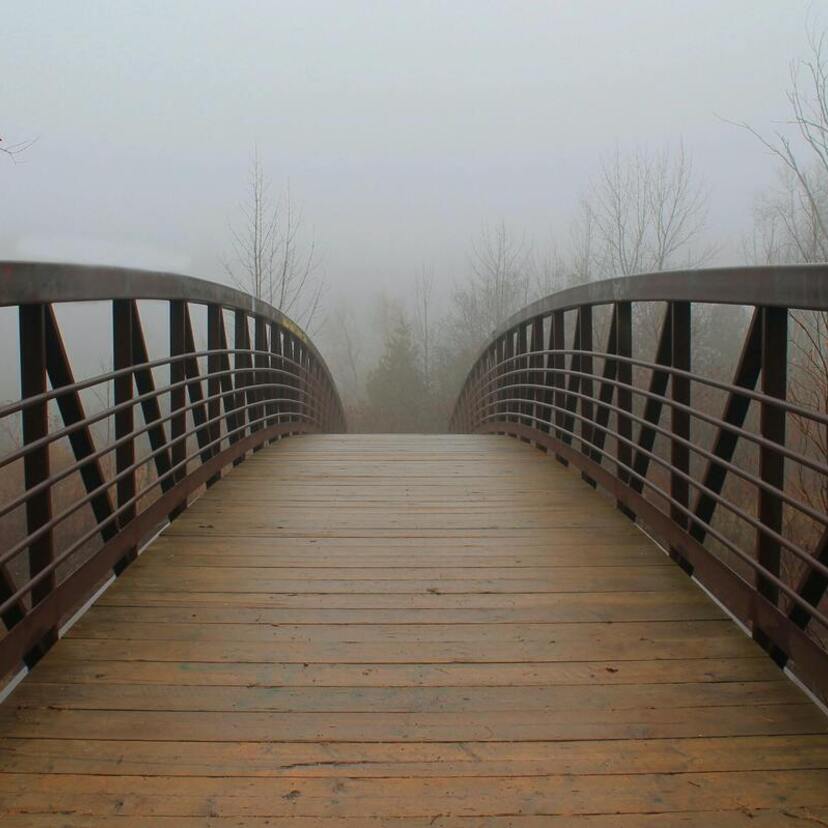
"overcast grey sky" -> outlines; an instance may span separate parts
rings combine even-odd
[[[589,0],[422,2],[205,2],[49,2],[0,0],[0,134],[8,141],[38,138],[19,164],[0,163],[0,257],[85,260],[181,271],[221,279],[220,253],[228,247],[228,224],[242,198],[253,142],[277,187],[289,180],[322,251],[326,278],[335,290],[403,289],[426,262],[447,282],[465,268],[467,246],[484,221],[504,220],[543,244],[553,234],[565,235],[570,216],[602,153],[614,147],[684,140],[711,192],[711,224],[725,261],[737,259],[753,196],[772,180],[772,162],[752,138],[716,117],[724,116],[764,126],[785,116],[789,61],[804,52],[806,14],[820,16],[825,4],[801,0]]]

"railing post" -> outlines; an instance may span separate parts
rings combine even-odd
[[[629,301],[615,303],[614,307],[616,334],[616,354],[620,358],[617,363],[616,378],[619,383],[617,394],[617,405],[625,414],[617,413],[617,431],[619,436],[631,441],[632,437],[632,422],[628,415],[632,410],[632,365],[622,358],[630,359],[632,355],[632,307]],[[617,438],[616,443],[616,457],[618,461],[617,474],[622,483],[628,485],[630,480],[629,470],[632,466],[632,444]],[[634,517],[627,507],[618,500],[617,507],[630,517]]]
[[[324,428],[325,414],[324,388],[319,364],[316,358],[312,352],[308,351],[309,372],[311,379],[313,416],[319,421],[320,427]]]
[[[787,383],[788,312],[786,308],[763,307],[762,338],[761,389],[764,394],[782,400],[786,399]],[[784,447],[786,435],[786,414],[782,407],[763,401],[760,406],[760,432],[763,438]],[[782,532],[783,505],[781,497],[760,487],[758,499],[758,517],[762,524],[770,530],[777,533]],[[780,490],[784,488],[784,456],[774,448],[760,445],[760,478],[766,483]],[[757,535],[756,556],[760,565],[776,577],[780,575],[780,544],[760,530]],[[758,592],[776,606],[779,599],[779,589],[775,584],[757,572],[756,584]],[[761,629],[754,627],[754,638],[764,647],[769,646],[769,640]]]
[[[134,430],[134,407],[130,403],[114,414],[115,440],[130,437],[116,447],[116,473],[121,476],[116,485],[118,509],[128,506],[119,515],[117,521],[118,530],[122,530],[136,516],[136,506],[134,500],[136,492],[136,471],[126,472],[135,462],[135,450],[134,439],[130,436]],[[113,340],[113,367],[115,371],[132,368],[134,364],[132,323],[133,315],[131,300],[114,300],[112,304]],[[115,406],[129,403],[133,396],[133,371],[114,377],[113,386]],[[114,567],[115,574],[119,574],[137,556],[137,547],[131,547]]]
[[[500,369],[498,365],[501,357],[503,346],[501,340],[497,339],[492,344],[490,350],[490,373],[488,381],[489,390],[485,393],[492,395],[487,398],[494,405],[490,411],[496,411],[497,407]],[[480,395],[472,410],[472,393],[475,389],[471,388],[466,403],[469,420],[469,431],[473,431],[480,426],[484,415],[483,405],[487,403],[485,399]],[[479,388],[481,395],[484,389],[482,383]]]
[[[676,438],[690,441],[690,413],[671,405],[671,458],[670,493],[673,500],[670,511],[672,520],[683,530],[687,530],[689,523],[687,513],[677,506],[689,507],[689,482],[677,472],[689,475],[690,451],[688,445],[681,443]],[[669,311],[671,318],[671,364],[674,369],[689,372],[691,367],[691,309],[690,302],[670,302]],[[670,382],[672,402],[690,407],[691,401],[691,383],[688,377],[679,376],[673,373]],[[692,573],[693,568],[677,550],[672,547],[671,556],[687,573]]]
[[[238,309],[235,311],[234,328],[234,346],[236,350],[234,363],[236,374],[236,388],[241,390],[237,396],[241,409],[241,413],[239,426],[248,425],[253,418],[251,408],[251,394],[246,388],[252,384],[251,373],[247,370],[253,366],[250,351],[250,340],[247,313],[243,310]],[[252,429],[243,429],[239,437],[245,436]],[[239,457],[237,463],[242,461]]]
[[[292,335],[292,357],[294,364],[292,368],[293,372],[294,397],[294,422],[300,422],[303,406],[302,384],[301,345],[298,339]]]
[[[273,393],[273,398],[285,398],[284,387],[285,382],[282,337],[281,331],[277,323],[271,322],[270,340],[272,379],[274,384]],[[281,422],[280,415],[284,407],[283,403],[274,401],[271,406],[272,412],[276,422]]]
[[[309,381],[306,350],[303,342],[298,341],[298,376],[299,398],[298,418],[300,422],[309,415]]]
[[[541,419],[540,429],[546,433],[550,433],[554,422],[553,395],[555,376],[552,371],[554,355],[546,352],[539,360],[540,369],[538,382],[543,386],[543,390],[538,393],[536,408],[536,416]],[[544,343],[544,317],[540,317],[536,320],[539,324],[537,333],[539,334],[540,348],[551,352],[553,346],[553,321],[550,316],[549,325],[549,333],[548,340]]]
[[[542,371],[543,363],[543,355],[539,353],[543,348],[543,317],[537,317],[531,321],[530,350],[532,355],[529,360],[529,367],[532,369],[529,374],[529,383],[533,386],[538,386],[542,384],[544,375]],[[538,402],[543,400],[543,393],[539,388],[533,387],[528,390],[531,403],[529,407],[529,412],[535,419],[531,421],[533,429],[546,430],[545,423],[541,422],[544,418],[545,410],[539,406]]]
[[[207,306],[207,348],[209,352],[207,359],[207,394],[209,399],[207,407],[207,417],[209,425],[210,442],[214,443],[213,454],[218,454],[221,450],[221,422],[222,400],[220,396],[222,389],[221,377],[217,375],[222,369],[222,355],[216,352],[222,350],[221,322],[222,309],[219,305],[211,304]],[[222,473],[218,472],[209,479],[206,484],[208,488],[220,479]],[[229,398],[225,398],[225,405],[229,405]]]
[[[555,310],[551,316],[550,339],[550,348],[553,352],[552,357],[554,397],[554,416],[555,422],[560,428],[565,422],[565,413],[566,399],[564,391],[566,380],[564,372],[566,364],[566,358],[563,352],[565,348],[565,313],[561,310]],[[568,461],[561,454],[556,454],[556,459],[563,465],[568,465]],[[559,427],[554,434],[560,442],[564,440],[562,432]]]
[[[304,399],[303,366],[302,361],[303,357],[301,344],[298,338],[292,335],[291,338],[291,358],[294,362],[291,366],[291,379],[292,389],[291,396],[293,401],[292,406],[293,415],[292,420],[297,423],[301,420],[301,416],[304,409],[303,403]]]
[[[46,306],[42,304],[19,305],[20,379],[22,400],[45,393],[47,388],[46,329]],[[26,406],[22,411],[22,439],[25,446],[48,435],[48,403],[44,401]],[[50,478],[50,458],[48,445],[26,452],[24,459],[24,486],[28,490]],[[52,520],[52,490],[50,486],[26,500],[26,528],[29,535]],[[53,532],[49,529],[29,545],[29,571],[32,579],[52,563],[54,556]],[[54,570],[31,589],[32,606],[39,603],[54,589],[56,580]],[[44,647],[50,646],[57,638],[57,625],[47,632],[42,641]]]
[[[257,315],[254,319],[254,333],[255,363],[257,370],[254,374],[256,385],[261,386],[265,384],[267,375],[266,369],[269,359],[265,354],[268,350],[266,326],[265,320]],[[267,389],[259,387],[256,392],[255,396],[258,402],[254,419],[265,417],[266,407]],[[266,427],[267,423],[263,421],[255,428],[260,429]],[[260,445],[256,449],[264,447]]]
[[[285,399],[285,413],[287,422],[293,422],[295,411],[294,403],[296,396],[294,392],[296,369],[293,363],[293,337],[289,331],[285,328],[282,349],[285,358],[282,361],[285,371],[283,382],[285,383],[284,395]]]
[[[516,359],[514,369],[521,371],[512,377],[512,382],[518,386],[516,396],[519,401],[516,405],[516,421],[531,428],[531,421],[527,420],[526,416],[531,409],[529,390],[527,386],[529,376],[528,365],[529,361],[528,352],[527,329],[526,323],[521,323],[517,328]],[[531,442],[526,438],[520,437],[521,442]]]
[[[580,383],[580,390],[583,395],[580,408],[583,419],[580,422],[581,452],[590,457],[592,450],[591,445],[594,441],[594,429],[591,422],[594,416],[594,405],[592,401],[594,386],[591,376],[593,371],[593,314],[591,305],[584,305],[579,308],[579,316],[578,327],[580,336],[577,348],[584,352],[580,359],[580,369],[586,376],[582,377]],[[582,472],[581,478],[595,488],[595,482],[587,473]]]
[[[508,330],[504,337],[504,348],[503,357],[504,363],[502,367],[501,382],[500,382],[502,390],[501,394],[502,404],[502,419],[508,422],[511,418],[507,415],[510,405],[508,399],[514,395],[505,387],[515,382],[511,376],[507,376],[509,372],[513,370],[515,365],[514,355],[515,351],[515,329]]]
[[[502,374],[505,369],[503,365],[503,361],[505,356],[506,342],[506,335],[502,334],[495,342],[495,365],[493,371],[493,379],[488,402],[488,417],[493,413],[496,419],[501,419],[501,400],[503,396],[501,388],[503,383]],[[504,432],[496,432],[500,435]]]
[[[186,352],[185,314],[186,309],[184,300],[171,300],[169,304],[170,366],[170,385],[177,384],[170,392],[171,430],[171,461],[173,469],[184,462],[187,452],[186,439],[184,435],[186,431],[186,412],[183,410],[186,404],[186,390],[184,383],[186,372],[184,359],[175,359]],[[186,468],[182,466],[173,471],[172,477],[177,484],[186,477]],[[174,519],[187,506],[185,504],[173,510],[170,515],[170,520]]]

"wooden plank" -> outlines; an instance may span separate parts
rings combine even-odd
[[[314,686],[329,687],[454,687],[590,685],[608,684],[743,681],[767,681],[778,678],[779,670],[760,653],[751,658],[627,661],[518,663],[382,664],[240,663],[129,661],[83,661],[56,653],[26,680],[30,683],[41,683],[174,684],[185,687],[221,686],[302,687]]]
[[[494,813],[502,815],[559,815],[607,813],[684,812],[690,810],[772,808],[797,803],[803,807],[823,807],[825,792],[825,771],[794,770],[790,771],[676,774],[602,775],[580,777],[576,786],[568,776],[517,778],[404,779],[244,779],[190,778],[184,791],[179,777],[130,777],[130,791],[126,795],[119,777],[46,774],[0,774],[0,800],[8,810],[41,809],[45,802],[63,803],[65,809],[81,813],[96,812],[106,815],[177,816],[332,816],[375,817],[379,806],[387,816],[425,816],[435,813],[471,817]]]
[[[184,584],[193,591],[233,591],[249,593],[293,594],[302,593],[331,594],[455,594],[595,592],[632,591],[656,591],[675,589],[682,583],[682,575],[671,567],[629,567],[623,571],[609,573],[586,571],[581,567],[556,572],[554,578],[538,579],[516,577],[506,580],[482,577],[453,580],[420,577],[406,580],[390,577],[386,579],[350,580],[335,578],[313,580],[280,577],[262,572],[258,575],[242,568],[230,582],[221,571],[202,569],[173,574],[165,571],[136,570],[129,583],[133,591],[158,592],[171,588],[177,590]]]
[[[236,642],[305,642],[309,645],[320,644],[324,650],[328,642],[362,643],[367,642],[389,643],[408,642],[421,644],[470,642],[495,645],[517,643],[566,646],[599,637],[607,643],[642,653],[664,641],[689,642],[699,638],[708,643],[721,638],[741,649],[744,643],[729,621],[718,619],[707,621],[618,622],[602,624],[582,623],[462,624],[317,624],[309,625],[253,623],[218,623],[206,624],[171,622],[106,621],[96,617],[72,627],[70,635],[74,639],[121,641]]]
[[[479,663],[576,661],[583,657],[622,660],[744,657],[755,653],[755,646],[724,625],[719,635],[712,629],[685,635],[676,632],[659,634],[658,628],[669,624],[652,624],[646,635],[632,640],[612,625],[593,625],[592,632],[567,630],[571,625],[561,625],[563,633],[554,638],[535,641],[411,641],[402,646],[400,642],[378,641],[287,641],[265,642],[237,641],[134,640],[66,638],[63,650],[67,656],[91,660],[128,660],[228,662],[232,661],[314,663]]]
[[[0,740],[0,772],[113,775],[113,768],[128,775],[153,776],[216,776],[334,778],[540,776],[562,774],[616,774],[808,769],[828,768],[828,743],[820,736],[758,736],[726,738],[627,740],[620,744],[605,742],[563,742],[363,743],[204,742],[76,740]]]
[[[702,811],[663,814],[651,813],[595,815],[491,816],[460,816],[394,817],[390,824],[395,828],[514,828],[615,828],[716,828],[799,828],[809,823],[818,825],[828,822],[828,809],[786,807],[782,809],[747,809]],[[146,818],[119,814],[117,818],[82,815],[27,813],[20,815],[8,815],[3,824],[15,828],[108,828],[114,824],[121,828],[146,828]],[[244,816],[243,826],[253,828],[359,828],[388,828],[389,820],[385,817],[307,817],[301,816],[279,817],[258,817]],[[239,828],[239,818],[217,816],[175,817],[153,816],[152,825],[163,828]]]
[[[286,439],[251,456],[182,515],[83,616],[0,708],[0,820],[4,826],[251,826],[467,828],[786,826],[828,819],[828,718],[607,498],[526,445],[500,437],[371,435]]]
[[[599,708],[626,709],[667,709],[676,707],[802,704],[800,693],[786,680],[782,678],[773,681],[660,684],[599,685],[585,693],[582,685],[569,686],[400,688],[370,687],[311,688],[255,687],[200,687],[197,696],[191,688],[174,685],[122,686],[116,694],[109,685],[50,684],[27,684],[17,693],[15,701],[18,708],[48,707],[57,710],[131,710],[221,712],[406,712],[579,711]]]
[[[98,603],[82,621],[84,628],[97,620],[138,624],[155,622],[164,623],[184,622],[193,624],[236,623],[316,625],[323,624],[510,624],[591,621],[650,621],[722,619],[724,612],[704,597],[685,593],[660,593],[583,593],[559,595],[546,606],[516,606],[501,608],[386,608],[338,609],[321,606],[317,608],[260,608],[235,605],[201,606],[197,603],[174,605],[144,605],[137,596],[134,604],[118,603]]]
[[[235,711],[232,716],[225,712],[55,710],[50,708],[0,708],[0,728],[8,737],[21,738],[92,739],[136,740],[153,733],[167,740],[200,741],[296,741],[324,742],[359,741],[383,742],[587,740],[650,738],[695,738],[709,736],[828,734],[828,720],[811,702],[799,704],[703,707],[668,709],[637,708],[561,711],[487,711],[485,716],[463,712],[357,712],[343,713],[298,712],[282,713]]]

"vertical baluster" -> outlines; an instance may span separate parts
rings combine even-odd
[[[613,308],[616,330],[616,352],[619,357],[632,358],[632,308],[630,302],[617,302]],[[630,413],[632,409],[632,392],[628,386],[632,386],[632,365],[620,358],[617,364],[616,378],[619,383],[617,394],[617,405],[623,412]],[[617,473],[620,480],[625,484],[629,484],[630,476],[627,468],[632,466],[632,445],[618,438],[616,442],[616,457],[618,461]],[[619,438],[632,439],[632,423],[630,417],[619,413],[616,419]],[[619,501],[616,506],[631,517],[629,510]]]
[[[566,402],[566,413],[563,420],[562,439],[565,444],[571,445],[575,434],[579,432],[579,424],[575,422],[572,412],[577,411],[579,398],[574,395],[580,391],[580,376],[582,364],[580,353],[573,353],[570,358],[569,367],[570,372],[566,378],[567,382],[565,398]],[[580,332],[582,315],[579,309],[576,315],[576,322],[573,334],[571,351],[580,351],[581,336]]]
[[[328,410],[328,403],[327,386],[325,382],[323,367],[317,356],[313,356],[312,358],[316,389],[315,393],[317,401],[317,416],[322,430],[328,430],[327,424],[329,415]]]
[[[475,432],[481,423],[481,417],[485,415],[483,407],[486,403],[484,396],[488,391],[496,388],[496,376],[494,367],[497,363],[498,355],[498,346],[496,340],[488,348],[482,369],[477,381],[466,385],[465,394],[461,411],[462,420],[459,425],[459,430],[468,433]]]
[[[532,351],[530,381],[532,387],[530,397],[532,403],[530,407],[530,413],[534,418],[532,425],[542,431],[549,431],[545,421],[547,410],[538,404],[545,398],[539,386],[543,383],[544,375],[542,370],[544,358],[540,352],[543,350],[543,317],[536,317],[531,324],[530,350]]]
[[[300,399],[301,405],[300,410],[303,415],[301,419],[304,420],[309,414],[309,408],[310,404],[309,397],[309,379],[307,361],[307,353],[304,343],[299,341],[299,357],[300,369],[299,374],[300,384]]]
[[[308,350],[307,354],[311,393],[312,415],[320,428],[324,428],[323,424],[324,420],[323,401],[321,395],[321,389],[319,365],[312,351]]]
[[[301,355],[300,344],[298,340],[295,336],[291,335],[291,355],[292,363],[291,367],[292,381],[292,421],[297,422],[301,419],[302,405],[302,396],[301,367]]]
[[[480,404],[473,401],[479,398],[481,391],[481,387],[482,377],[479,371],[474,379],[464,383],[463,390],[454,423],[454,428],[456,432],[463,433],[467,433],[471,431],[473,427],[473,416],[476,420],[477,409]],[[492,349],[488,348],[486,352],[486,356],[484,360],[484,366]]]
[[[46,336],[45,306],[41,304],[28,304],[19,306],[20,376],[22,400],[42,394],[47,391]],[[48,435],[48,403],[44,401],[25,406],[22,412],[22,439],[25,446]],[[26,530],[30,535],[52,519],[51,485],[26,500]],[[26,452],[24,459],[24,486],[29,490],[50,477],[49,445]],[[29,575],[33,578],[50,565],[54,557],[53,534],[49,529],[29,545]],[[53,570],[31,589],[31,601],[33,606],[43,600],[55,587],[55,574]],[[43,646],[48,647],[57,637],[56,625],[43,636]]]
[[[678,442],[675,437],[690,440],[690,414],[671,405],[671,432],[674,439],[671,440],[671,469],[670,488],[671,498],[686,509],[689,505],[689,482],[675,472],[682,472],[689,475],[690,452],[689,447]],[[689,372],[691,367],[691,315],[690,302],[670,302],[669,308],[672,329],[671,362],[673,368]],[[691,383],[689,379],[672,374],[670,384],[672,401],[688,406],[691,402]],[[671,504],[671,519],[684,530],[688,528],[689,520],[685,512]],[[692,567],[674,547],[671,551],[671,556],[687,573],[692,573]]]
[[[503,388],[502,394],[501,419],[508,421],[517,418],[511,417],[506,414],[514,404],[507,401],[516,397],[513,388],[507,387],[516,384],[515,375],[509,373],[515,369],[515,360],[513,359],[515,350],[515,337],[516,331],[513,329],[505,333],[503,358],[504,362],[501,375],[501,384]]]
[[[222,430],[221,419],[222,403],[220,395],[222,388],[221,378],[218,374],[222,369],[222,356],[218,353],[222,348],[221,325],[222,321],[221,316],[222,311],[220,305],[210,304],[207,308],[207,348],[209,352],[207,359],[207,395],[209,399],[207,407],[207,418],[209,426],[210,441],[213,445],[212,453],[216,456],[221,450],[221,442]],[[208,489],[222,477],[219,471],[208,479],[207,484]]]
[[[134,318],[131,300],[114,300],[112,304],[113,340],[113,369],[117,371],[134,366],[132,322]],[[135,450],[134,439],[130,436],[134,430],[134,406],[128,404],[114,415],[115,439],[129,438],[117,446],[115,456],[117,474],[122,474],[135,463]],[[119,478],[116,488],[118,509],[125,507],[117,519],[118,530],[123,529],[136,515],[135,502],[127,506],[136,496],[136,473],[134,469]],[[114,402],[116,406],[130,402],[133,396],[133,372],[128,372],[114,378]],[[137,556],[137,547],[131,547],[114,568],[117,575]]]
[[[492,384],[489,389],[490,395],[481,399],[486,406],[481,416],[492,417],[496,420],[503,420],[503,406],[502,401],[503,395],[502,386],[504,381],[502,376],[505,369],[504,363],[506,351],[506,335],[502,334],[496,342],[496,359]]]
[[[525,426],[530,426],[531,421],[526,418],[530,406],[528,401],[529,397],[528,380],[529,374],[528,369],[528,352],[527,327],[526,323],[521,323],[516,329],[516,358],[511,370],[519,370],[519,373],[512,374],[511,383],[517,386],[512,396],[518,399],[515,409],[516,413],[515,422]],[[520,441],[529,442],[527,438],[520,437]]]
[[[261,386],[268,382],[267,375],[268,358],[265,353],[268,349],[266,323],[264,318],[257,315],[254,319],[254,346],[256,351],[255,362],[257,370],[255,374],[256,385]],[[255,418],[259,419],[264,416],[266,406],[264,401],[267,397],[266,389],[260,387],[256,393],[257,404]],[[264,428],[267,424],[263,422],[256,428]]]
[[[237,395],[238,403],[241,408],[238,426],[240,427],[247,423],[249,424],[252,418],[251,409],[251,393],[245,389],[252,384],[251,374],[248,369],[252,367],[250,351],[250,342],[247,313],[238,308],[235,312],[234,333],[234,346],[236,350],[234,365],[236,373],[236,387],[241,392]],[[240,439],[250,432],[244,428],[239,434]],[[240,463],[243,458],[237,458],[236,464]]]
[[[302,398],[301,367],[300,363],[301,355],[300,344],[297,338],[291,335],[291,356],[293,363],[291,368],[292,376],[293,421],[297,422],[301,419],[302,405]]]
[[[174,471],[172,476],[177,484],[186,477],[186,468],[184,462],[187,452],[186,439],[184,435],[186,431],[186,390],[184,383],[186,376],[184,359],[174,359],[186,352],[185,315],[186,309],[184,300],[173,300],[169,302],[170,368],[170,384],[179,386],[170,391],[171,432],[171,458]],[[186,501],[171,512],[170,519],[177,517],[186,506]]]
[[[279,404],[275,400],[282,395],[278,386],[281,381],[281,375],[279,371],[279,360],[277,355],[281,352],[281,337],[279,329],[275,322],[270,322],[269,327],[269,337],[268,346],[270,351],[268,380],[269,388],[269,400],[267,425],[272,426],[278,423]]]
[[[787,381],[788,313],[787,308],[763,307],[761,389],[764,394],[782,400],[786,399]],[[762,437],[784,447],[786,436],[786,417],[784,409],[771,403],[761,402],[760,407],[760,430]],[[764,489],[759,489],[758,502],[758,518],[764,526],[777,533],[782,533],[783,504],[779,496]],[[776,448],[763,446],[760,449],[760,476],[763,481],[779,489],[784,489],[784,457]],[[781,552],[779,543],[762,532],[758,532],[756,550],[758,563],[775,576],[779,576]],[[780,590],[774,583],[757,573],[757,591],[774,604],[778,604]],[[754,628],[754,638],[764,647],[769,647],[769,642],[763,630]]]
[[[312,353],[305,343],[303,346],[303,364],[305,367],[306,397],[307,411],[308,416],[314,418],[317,416],[315,398],[316,400],[316,378]]]
[[[594,384],[591,376],[593,372],[593,319],[592,306],[584,305],[579,308],[579,339],[577,347],[583,352],[580,361],[580,370],[587,375],[581,378],[580,387],[581,393],[585,396],[581,400],[581,414],[584,419],[580,421],[581,447],[581,452],[589,456],[591,452],[590,444],[593,440],[593,430],[592,422],[594,415],[594,405],[591,398],[594,392]],[[584,471],[580,477],[594,487],[595,481]]]
[[[560,428],[565,422],[564,410],[566,405],[564,390],[566,381],[564,372],[566,364],[566,358],[563,352],[565,348],[565,315],[563,310],[555,310],[551,316],[550,339],[550,348],[553,352],[552,356],[555,422],[559,427],[554,436],[560,441],[564,440]],[[556,454],[556,459],[564,465],[568,464],[561,454]]]
[[[272,377],[272,381],[274,384],[273,394],[274,398],[285,398],[284,387],[285,382],[282,337],[281,330],[275,322],[271,323],[270,342],[271,353],[274,355],[271,357]],[[275,422],[279,423],[283,420],[280,415],[284,408],[283,402],[274,402],[272,408]]]
[[[470,422],[471,426],[470,430],[475,431],[482,425],[484,417],[497,411],[497,406],[500,370],[499,365],[502,358],[504,345],[501,338],[492,343],[490,354],[489,374],[482,379],[476,395],[468,400]],[[491,408],[486,406],[491,404]]]
[[[291,423],[295,418],[295,377],[296,369],[293,362],[294,356],[294,342],[292,334],[285,329],[283,346],[285,375],[284,378],[285,385],[284,396],[287,401],[285,405],[286,421]]]

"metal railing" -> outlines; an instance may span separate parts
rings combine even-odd
[[[0,307],[16,307],[15,322],[19,341],[20,399],[0,406],[0,422],[6,435],[15,435],[0,457],[0,475],[21,485],[0,507],[3,541],[0,545],[0,612],[6,631],[0,641],[0,677],[35,662],[57,638],[60,627],[113,573],[117,575],[135,558],[140,544],[187,507],[189,497],[219,480],[224,470],[271,441],[292,434],[346,429],[342,404],[325,362],[304,331],[273,307],[226,286],[179,275],[101,267],[9,262],[0,263]],[[56,312],[64,303],[103,303],[111,322],[111,347],[103,359],[112,369],[76,382]],[[141,315],[145,305],[169,335],[164,357],[150,360]],[[105,401],[87,414],[89,395],[104,389]],[[59,469],[53,463],[60,447],[64,449]],[[195,307],[205,325],[193,325]],[[18,531],[9,527],[17,517]],[[226,334],[232,325],[232,345]]]
[[[828,300],[828,266],[731,269],[652,274],[594,283],[553,294],[515,314],[495,333],[470,370],[450,421],[452,431],[507,434],[527,441],[580,469],[585,480],[608,491],[626,515],[645,524],[667,547],[675,561],[716,596],[749,630],[780,666],[786,666],[823,696],[828,692],[828,614],[825,597],[828,580],[828,458],[825,453],[828,418],[824,401],[828,388],[828,343],[807,334],[808,320],[823,318],[811,331],[824,331]],[[726,367],[717,348],[723,333],[711,306],[744,306],[745,333],[736,363]],[[815,363],[825,365],[824,376],[809,376],[817,384],[816,407],[791,398],[791,376],[796,370],[801,341],[817,351]],[[692,355],[702,344],[713,357],[706,374],[693,370]],[[603,351],[594,344],[600,317],[607,338]],[[730,325],[741,311],[730,309]]]

